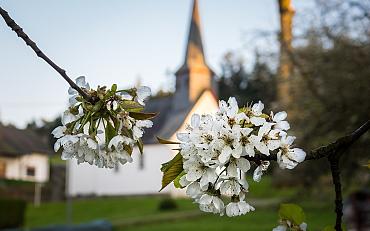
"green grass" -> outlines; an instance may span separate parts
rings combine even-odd
[[[272,228],[277,226],[278,217],[277,212],[277,208],[263,209],[257,209],[257,210],[241,217],[230,218],[225,216],[221,217],[216,215],[208,215],[202,216],[196,219],[181,221],[152,224],[149,226],[142,225],[144,226],[123,227],[116,230],[121,231],[163,231],[170,231],[174,230],[179,231],[186,231],[190,230],[203,231],[211,230],[216,231],[238,231],[242,230],[261,231],[272,230]],[[305,212],[306,210],[307,221],[310,230],[320,230],[327,225],[333,223],[335,218],[329,207],[320,205],[321,206],[304,206]]]
[[[161,199],[160,197],[124,197],[120,198],[99,198],[74,200],[72,204],[73,212],[73,223],[81,223],[90,221],[96,219],[105,219],[111,221],[117,220],[157,214],[159,213],[158,209],[158,205]],[[65,223],[66,205],[64,202],[56,202],[52,203],[44,203],[39,207],[35,207],[29,204],[26,215],[26,227],[36,227],[51,224],[61,224]],[[195,209],[195,205],[185,199],[181,199],[176,201],[179,207],[179,210],[183,211]]]
[[[77,199],[73,201],[73,223],[83,223],[98,219],[104,219],[109,221],[118,226],[116,230],[139,230],[137,231],[156,230],[160,231],[173,230],[179,231],[186,230],[225,230],[229,231],[236,230],[248,230],[263,231],[270,230],[277,225],[278,216],[277,214],[279,202],[290,202],[292,198],[297,198],[296,194],[298,190],[290,188],[282,189],[276,189],[271,187],[271,178],[266,175],[260,183],[256,183],[250,180],[250,193],[248,199],[257,203],[257,201],[269,201],[264,199],[277,199],[272,203],[266,203],[264,206],[255,204],[256,211],[240,217],[234,218],[222,217],[215,215],[208,215],[204,213],[199,213],[197,206],[187,199],[175,199],[179,209],[174,211],[160,212],[158,206],[163,197],[115,197],[84,199]],[[64,201],[55,203],[44,203],[40,207],[36,208],[31,205],[28,207],[26,217],[26,227],[37,227],[52,224],[61,224],[65,223],[65,213],[66,209]],[[306,202],[295,202],[302,206],[305,210],[310,230],[320,230],[325,226],[334,222],[334,214],[332,211],[331,201],[320,202],[313,199]],[[192,215],[185,219],[184,215]]]

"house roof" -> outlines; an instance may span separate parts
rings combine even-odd
[[[22,129],[18,129],[13,126],[5,126],[0,123],[0,156],[16,157],[27,154],[34,153],[47,154],[52,153],[51,149],[48,144],[48,142],[36,133],[30,130]]]

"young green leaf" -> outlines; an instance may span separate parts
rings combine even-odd
[[[159,113],[152,113],[136,112],[129,112],[130,117],[131,117],[138,120],[146,120],[154,118]]]
[[[110,121],[107,121],[107,124],[105,128],[106,141],[107,145],[109,142],[116,134],[115,128],[113,126]]]
[[[183,171],[183,159],[180,153],[178,153],[172,160],[163,164],[162,163],[161,171],[163,172],[162,183],[162,187],[160,190],[160,191],[164,189],[167,185],[176,179]]]
[[[179,180],[180,182],[180,178],[186,174],[185,171],[183,171],[175,178],[174,183],[175,188],[185,188],[180,184]]]
[[[296,225],[300,225],[301,223],[305,221],[305,215],[302,208],[299,206],[295,204],[281,204],[280,207],[279,211],[279,215],[281,219],[288,220],[292,222]]]
[[[141,139],[140,138],[137,142],[138,147],[141,154],[143,154],[143,143]]]
[[[321,231],[335,231],[335,229],[331,226],[327,226]]]

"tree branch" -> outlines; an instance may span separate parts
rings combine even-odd
[[[61,68],[56,64],[41,51],[38,47],[34,41],[32,41],[19,25],[10,17],[7,11],[0,7],[0,13],[3,18],[8,26],[22,39],[23,39],[26,44],[32,48],[32,49],[36,54],[36,55],[42,59],[46,62],[64,78],[73,89],[77,90],[79,94],[87,100],[91,102],[92,102],[92,100],[90,96],[84,91],[73,81],[67,75],[65,70]]]
[[[307,155],[305,161],[309,160],[313,160],[320,159],[326,157],[332,156],[334,158],[339,158],[342,153],[343,153],[356,141],[365,133],[370,129],[370,120],[368,120],[360,127],[348,135],[341,137],[335,141],[325,146],[320,147],[310,151]],[[247,159],[254,162],[258,163],[262,161],[277,161],[277,153],[273,153],[268,156],[259,154],[253,157],[244,157]]]
[[[332,177],[333,182],[335,190],[335,209],[336,217],[335,230],[338,231],[342,231],[342,220],[343,212],[342,193],[342,189],[340,176],[339,165],[339,158],[340,157],[332,155],[334,156],[329,156],[328,159],[329,160]]]

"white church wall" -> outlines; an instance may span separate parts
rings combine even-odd
[[[214,113],[217,111],[218,107],[218,102],[215,98],[211,91],[205,91],[196,103],[190,112],[187,116],[184,122],[181,126],[177,131],[171,138],[171,140],[177,140],[176,135],[177,132],[179,132],[184,131],[188,123],[189,125],[193,114],[203,114]],[[172,197],[185,197],[186,195],[185,189],[177,189],[172,186],[170,188],[170,193]]]
[[[78,165],[76,160],[70,160],[68,164],[69,172],[68,180],[69,179],[68,191],[69,195],[75,196],[80,195],[95,195],[99,196],[106,195],[140,195],[166,193],[168,194],[168,188],[159,193],[161,186],[161,182],[162,174],[160,170],[161,164],[169,160],[172,152],[168,146],[162,145],[145,145],[144,149],[143,162],[141,163],[139,150],[135,148],[132,156],[134,160],[133,163],[129,163],[119,167],[118,169],[102,169],[85,163]]]

